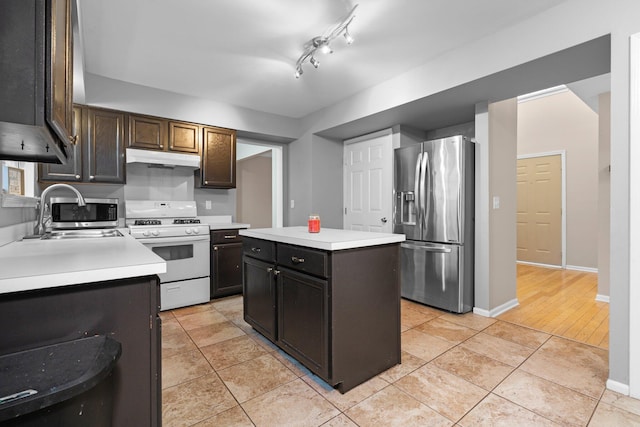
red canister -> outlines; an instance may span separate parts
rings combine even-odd
[[[308,221],[308,232],[311,233],[319,233],[320,231],[320,217],[317,215],[310,215]]]

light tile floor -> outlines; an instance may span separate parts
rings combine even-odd
[[[608,374],[608,354],[605,350],[509,323],[472,314],[456,315],[402,300],[402,363],[344,394],[340,394],[258,334],[243,320],[241,296],[217,300],[207,304],[162,313],[163,325],[162,338],[163,426],[180,426],[454,426],[640,426],[640,401],[606,390],[605,385]]]

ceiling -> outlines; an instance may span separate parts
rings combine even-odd
[[[512,25],[559,4],[565,0],[354,0],[267,0],[77,0],[84,71],[113,79],[299,119],[428,61],[446,52]],[[317,70],[305,63],[303,77],[294,78],[295,64],[306,41],[323,33],[349,12],[357,1],[356,17],[348,29],[356,41],[348,46],[343,38],[336,38],[332,45],[334,54],[318,57],[321,63]]]

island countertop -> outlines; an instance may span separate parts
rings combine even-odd
[[[322,228],[319,233],[309,233],[307,227],[299,226],[292,227],[267,228],[240,230],[239,235],[254,238],[324,250],[334,251],[348,249],[381,245],[395,243],[399,243],[405,241],[405,235],[401,234],[356,231],[340,229]]]
[[[17,241],[0,247],[0,294],[86,283],[112,280],[158,274],[166,272],[166,262],[123,230],[123,237],[87,238],[60,240],[31,240]]]

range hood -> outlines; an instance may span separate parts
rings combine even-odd
[[[200,169],[200,156],[198,155],[148,150],[133,149],[127,148],[126,151],[126,163],[140,163],[147,164],[151,166],[166,167],[170,168],[177,167],[185,167],[195,169]]]

